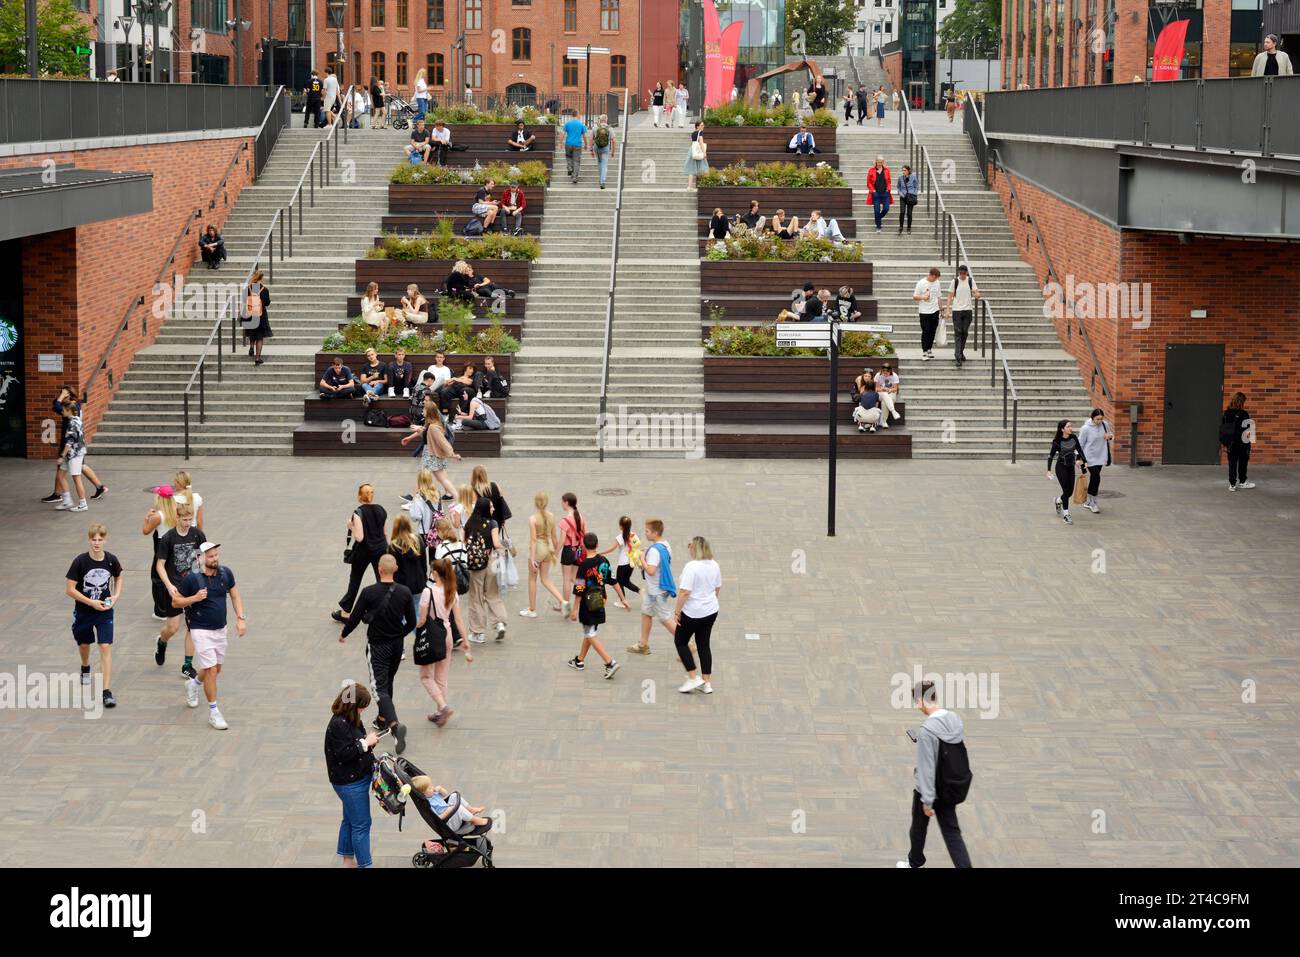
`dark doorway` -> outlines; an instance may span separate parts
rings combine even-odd
[[[1166,346],[1164,417],[1162,463],[1167,464],[1211,465],[1219,463],[1218,423],[1222,412],[1224,349],[1223,344],[1203,345],[1180,344]]]
[[[22,240],[0,241],[0,457],[23,457],[27,454],[25,415],[25,385],[23,300]]]
[[[538,105],[538,99],[536,87],[527,83],[515,83],[506,88],[506,103],[508,107],[521,107],[530,106],[534,107]]]

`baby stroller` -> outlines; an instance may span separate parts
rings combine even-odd
[[[412,866],[419,868],[458,868],[471,867],[481,862],[485,868],[493,868],[493,845],[486,835],[492,828],[491,821],[464,835],[456,834],[433,810],[428,801],[422,794],[412,793],[411,780],[424,774],[420,769],[405,759],[384,753],[377,758],[372,783],[372,791],[385,812],[399,816],[399,832],[407,805],[411,804],[437,836],[435,840],[425,842],[412,858]],[[447,803],[454,809],[462,799],[457,791],[447,797]]]
[[[397,93],[389,93],[386,99],[386,114],[393,128],[399,130],[404,130],[413,124],[417,115],[417,111],[411,102],[404,99]]]

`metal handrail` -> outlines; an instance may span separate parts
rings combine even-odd
[[[207,339],[195,368],[183,392],[182,398],[183,404],[184,460],[190,459],[190,396],[197,380],[199,387],[199,420],[202,425],[206,419],[206,360],[224,320],[226,312],[230,312],[233,320],[237,313],[235,307],[236,297],[233,292],[223,303]],[[218,365],[218,382],[223,381],[224,373],[222,357],[222,350],[219,345],[216,350]]]
[[[905,126],[912,170],[919,171],[920,186],[926,191],[926,210],[933,213],[933,233],[940,246],[942,260],[955,266],[964,262],[972,282],[978,286],[971,260],[953,213],[947,207],[928,150],[916,137],[906,96],[900,96],[900,133]],[[1016,463],[1018,455],[1018,411],[1019,397],[991,304],[982,296],[976,300],[976,311],[979,318],[976,328],[976,345],[982,357],[988,354],[988,340],[990,331],[994,340],[990,360],[990,388],[996,387],[997,367],[1000,362],[1003,376],[1003,428],[1008,429],[1008,404],[1010,405],[1011,461]]]
[[[618,255],[621,227],[621,217],[623,193],[623,183],[628,144],[629,117],[628,100],[629,93],[625,89],[622,116],[622,124],[615,194],[615,206],[612,236],[610,278],[607,297],[604,344],[596,441],[600,462],[604,461],[604,445],[602,431],[607,412],[610,356],[612,348],[612,330],[614,318],[614,300],[616,291]]]

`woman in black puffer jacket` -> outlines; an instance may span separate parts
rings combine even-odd
[[[339,831],[337,851],[345,867],[370,867],[372,863],[369,837],[371,826],[369,794],[374,763],[373,750],[379,739],[374,732],[366,732],[361,714],[371,704],[371,694],[364,685],[348,680],[335,700],[325,738],[324,749],[329,779],[343,806],[343,816]]]

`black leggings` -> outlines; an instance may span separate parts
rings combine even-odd
[[[403,651],[403,639],[385,639],[367,642],[367,655],[372,687],[376,697],[379,714],[386,724],[390,726],[399,722],[392,698],[394,676],[400,665]]]
[[[357,597],[367,567],[373,569],[376,581],[378,581],[378,571],[377,567],[379,559],[384,553],[380,552],[371,556],[354,551],[350,571],[348,590],[338,604],[344,613],[350,613]]]
[[[1057,478],[1062,490],[1060,498],[1060,503],[1064,511],[1069,512],[1070,505],[1075,483],[1075,467],[1058,463],[1055,470]]]
[[[616,584],[624,590],[639,594],[641,589],[631,582],[632,572],[632,568],[630,564],[618,566],[617,573]]]
[[[683,665],[688,672],[695,670],[695,663],[689,647],[689,641],[694,637],[700,658],[700,669],[702,674],[712,675],[712,659],[710,645],[711,632],[718,613],[716,612],[703,618],[693,618],[683,613],[679,615],[679,621],[675,634],[675,644]]]
[[[1233,485],[1246,482],[1251,445],[1243,442],[1235,442],[1227,449],[1228,465],[1228,482]]]
[[[1089,480],[1087,488],[1088,496],[1095,497],[1098,493],[1100,485],[1100,476],[1103,466],[1099,465],[1089,466]]]

